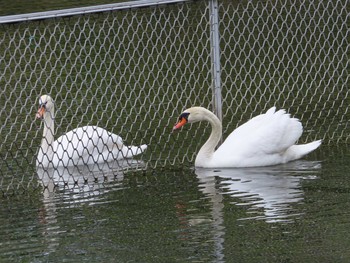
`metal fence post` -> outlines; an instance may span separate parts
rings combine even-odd
[[[219,23],[218,4],[218,0],[209,0],[210,26],[210,31],[211,53],[211,61],[212,65],[211,68],[213,80],[213,109],[218,118],[222,121],[222,107],[221,84],[221,79],[220,56],[219,33]]]

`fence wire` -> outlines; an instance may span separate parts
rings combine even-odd
[[[87,9],[62,10],[58,13],[45,13],[41,15],[0,18],[0,105],[1,136],[0,153],[0,187],[3,193],[36,187],[41,183],[46,187],[52,184],[84,183],[112,177],[116,170],[127,171],[134,168],[150,169],[193,163],[196,153],[209,134],[207,124],[199,124],[180,133],[171,133],[172,127],[178,115],[186,108],[197,105],[214,109],[213,90],[214,81],[212,73],[213,64],[219,62],[212,59],[211,22],[210,0],[196,1],[144,1],[95,7]],[[219,54],[221,73],[222,112],[224,132],[224,138],[235,128],[253,116],[261,113],[273,105],[286,109],[301,120],[304,126],[302,142],[323,138],[325,144],[348,143],[349,97],[349,1],[237,1],[219,0],[218,4]],[[36,167],[36,160],[43,136],[44,122],[35,118],[39,105],[39,97],[47,93],[53,98],[55,109],[55,138],[80,126],[95,125],[120,136],[126,145],[148,145],[147,150],[134,161],[90,166],[61,169],[40,169]]]

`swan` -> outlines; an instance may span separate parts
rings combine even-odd
[[[259,115],[253,118],[233,131],[215,152],[215,148],[221,139],[222,129],[222,124],[215,114],[208,110],[202,107],[192,107],[184,111],[180,116],[172,131],[179,129],[187,123],[193,123],[201,121],[207,121],[211,124],[212,130],[209,138],[199,151],[196,157],[195,164],[196,167],[215,168],[248,167],[265,166],[275,165],[289,162],[301,158],[312,151],[319,147],[322,141],[318,140],[313,142],[301,145],[294,145],[302,134],[303,130],[302,125],[298,119],[292,117],[283,109],[276,111],[276,107],[273,107],[264,114]]]
[[[85,126],[74,129],[61,136],[56,140],[54,140],[54,120],[55,112],[53,99],[48,95],[44,95],[39,98],[39,108],[36,114],[36,118],[43,120],[44,124],[43,136],[41,141],[41,145],[38,152],[36,163],[37,166],[46,167],[71,166],[84,165],[106,162],[127,158],[131,158],[145,151],[148,145],[134,146],[125,146],[121,137],[97,126]]]

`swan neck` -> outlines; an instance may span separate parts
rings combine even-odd
[[[205,144],[202,147],[198,153],[196,160],[196,164],[198,162],[203,162],[203,164],[209,161],[212,157],[215,151],[216,146],[217,146],[220,141],[222,134],[222,125],[220,121],[217,116],[213,113],[209,111],[206,111],[204,115],[204,120],[208,121],[210,124],[212,129],[209,137]]]
[[[41,148],[44,153],[47,153],[50,149],[54,141],[54,110],[52,107],[51,111],[46,112],[44,115],[44,128],[43,135],[41,143]]]

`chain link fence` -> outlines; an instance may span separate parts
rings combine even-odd
[[[325,144],[348,143],[349,97],[349,1],[235,1],[221,0],[185,1],[173,0],[161,1],[144,0],[117,4],[7,17],[0,17],[0,122],[0,169],[0,187],[3,193],[38,187],[38,182],[47,187],[55,177],[64,184],[80,182],[76,177],[83,174],[82,183],[113,176],[118,172],[136,168],[149,169],[193,163],[196,153],[209,134],[208,124],[199,124],[180,133],[171,132],[178,115],[186,108],[199,105],[222,113],[224,132],[224,138],[236,127],[255,115],[259,114],[273,106],[287,109],[292,115],[301,119],[305,131],[301,142],[323,139]],[[133,161],[107,165],[108,170],[101,166],[68,168],[64,171],[57,169],[43,171],[36,168],[36,159],[43,135],[43,122],[34,118],[39,106],[39,96],[49,93],[55,103],[55,139],[73,129],[87,125],[96,125],[122,137],[126,145],[148,144],[147,150]],[[218,21],[219,45],[215,45],[215,23],[215,17]],[[218,88],[222,97],[221,106],[216,99]],[[219,51],[219,62],[214,53]]]

